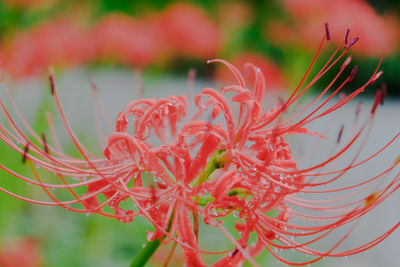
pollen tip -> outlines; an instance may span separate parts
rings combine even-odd
[[[376,81],[377,80],[382,76],[383,72],[384,71],[380,71],[374,75],[371,79],[371,84],[375,83]]]
[[[348,82],[352,82],[358,70],[358,65],[354,66],[349,76],[348,81]]]
[[[337,144],[339,144],[340,143],[344,128],[344,125],[342,125],[338,134],[337,140]]]
[[[386,83],[382,83],[381,85],[381,89],[380,87],[382,94],[382,96],[380,104],[383,105],[387,95],[387,87]]]
[[[344,41],[346,45],[348,44],[348,40],[350,29],[347,29],[345,36]]]
[[[49,80],[51,93],[54,97],[55,89],[55,80],[54,69],[53,67],[49,67],[48,71],[49,73]]]
[[[29,149],[30,143],[27,143],[24,149],[23,157],[22,159],[22,163],[25,163],[27,159],[27,155],[29,151]]]
[[[359,39],[359,37],[356,37],[354,38],[350,41],[347,43],[346,42],[345,49],[347,50],[351,48]]]
[[[381,192],[377,191],[379,192],[375,192],[368,196],[365,200],[364,207],[365,209],[368,208],[380,197],[381,193]]]
[[[375,113],[378,106],[381,103],[382,99],[382,91],[380,90],[379,89],[376,93],[374,102],[371,112],[371,114],[374,114]]]
[[[347,67],[350,63],[352,59],[352,57],[350,54],[344,62],[341,68],[343,69],[343,68]]]
[[[45,153],[48,154],[49,154],[49,150],[48,148],[47,141],[46,137],[44,133],[43,132],[41,136],[43,144]]]
[[[329,28],[329,24],[327,22],[324,24],[325,28],[326,37],[327,41],[330,41],[331,40]]]
[[[393,163],[393,166],[395,166],[399,164],[400,162],[400,157],[399,155]]]

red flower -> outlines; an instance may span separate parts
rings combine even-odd
[[[96,25],[94,30],[93,39],[98,57],[110,59],[114,60],[134,66],[145,66],[159,59],[165,49],[163,45],[164,41],[162,33],[159,28],[158,19],[150,18],[138,20],[128,16],[120,14],[113,14],[105,17]]]
[[[202,58],[208,58],[216,55],[220,46],[220,36],[217,27],[206,15],[204,11],[190,4],[184,3],[178,3],[170,6],[162,14],[160,27],[162,28],[168,44],[178,56],[186,56]]]
[[[43,266],[42,258],[39,247],[37,241],[31,238],[22,238],[18,239],[12,240],[3,243],[0,246],[0,266],[5,267],[39,267]]]
[[[115,218],[123,222],[131,222],[135,216],[142,215],[154,226],[155,232],[148,232],[148,239],[163,238],[181,244],[188,266],[204,266],[201,253],[212,253],[198,246],[199,218],[209,227],[218,228],[236,247],[218,261],[214,266],[235,266],[246,260],[257,266],[253,258],[264,248],[283,263],[302,265],[315,262],[327,256],[345,256],[361,252],[381,242],[400,225],[396,224],[384,234],[354,249],[337,251],[337,247],[347,239],[357,221],[380,204],[400,187],[400,177],[396,175],[386,184],[381,183],[385,175],[391,173],[400,161],[376,175],[349,187],[324,188],[323,185],[332,185],[346,173],[371,161],[399,137],[400,132],[385,146],[369,157],[359,160],[360,149],[345,167],[334,166],[338,160],[352,148],[363,132],[373,121],[377,106],[384,101],[385,90],[379,90],[366,122],[345,139],[344,145],[326,159],[308,168],[299,168],[286,136],[301,135],[324,138],[322,134],[308,130],[309,124],[335,112],[362,92],[382,75],[378,67],[364,85],[336,102],[332,100],[355,76],[357,67],[347,76],[341,77],[351,62],[351,56],[344,58],[357,39],[349,40],[343,51],[339,47],[314,77],[308,77],[329,34],[323,39],[315,57],[300,83],[287,100],[280,100],[269,109],[262,104],[266,85],[262,70],[249,62],[248,67],[254,74],[254,84],[248,84],[240,71],[229,63],[219,59],[211,61],[222,63],[231,70],[236,80],[235,84],[223,87],[219,90],[205,88],[195,97],[193,118],[187,115],[188,101],[184,95],[165,98],[141,99],[130,102],[117,116],[114,131],[107,139],[103,157],[95,157],[80,142],[69,125],[54,86],[54,77],[50,76],[52,93],[67,131],[82,157],[74,159],[48,143],[44,135],[36,135],[24,121],[24,125],[36,140],[32,142],[14,121],[1,101],[0,103],[9,126],[1,125],[0,139],[23,156],[23,161],[31,167],[35,179],[22,176],[0,164],[0,168],[20,179],[42,187],[52,201],[38,201],[19,196],[0,187],[1,191],[21,199],[39,204],[60,206],[75,212],[94,213]],[[292,115],[287,111],[327,72],[338,66],[339,72],[315,99]],[[321,251],[317,245],[320,240],[331,235],[339,235],[336,230],[350,225],[351,229],[328,249]],[[280,256],[273,248],[295,251],[314,256],[300,263],[288,261]],[[36,172],[33,163],[56,175],[61,182],[55,184],[47,182]],[[222,222],[229,213],[236,217],[234,229],[226,229]],[[303,198],[299,192],[311,197],[320,194],[331,196],[329,200]],[[69,200],[57,193],[62,190],[70,194]],[[254,232],[258,242],[250,244],[250,236]],[[87,189],[83,195],[74,191],[77,187]],[[241,236],[236,240],[231,233],[235,231]],[[341,196],[331,195],[339,191]],[[342,138],[341,130],[337,142]],[[84,208],[76,207],[79,202]]]
[[[93,54],[93,48],[91,43],[82,41],[90,39],[87,31],[78,23],[63,18],[59,18],[39,25],[32,28],[25,32],[16,35],[10,43],[6,44],[3,52],[5,68],[13,77],[27,76],[37,74],[41,74],[49,68],[53,64],[64,66],[74,66],[83,63],[92,58]]]
[[[12,6],[16,6],[21,7],[33,9],[35,8],[42,7],[47,5],[48,6],[52,4],[52,0],[3,0],[4,4]]]
[[[294,43],[298,44],[298,35],[302,36],[303,43],[308,47],[314,49],[313,44],[317,43],[321,30],[321,25],[325,22],[329,22],[334,27],[331,36],[333,41],[338,44],[342,43],[345,32],[349,28],[357,34],[362,42],[355,48],[355,52],[371,56],[379,56],[383,48],[387,46],[387,53],[395,52],[398,46],[399,30],[399,26],[387,16],[379,16],[367,2],[363,0],[322,0],[318,1],[308,0],[285,0],[284,6],[293,18],[295,27],[290,26],[278,21],[273,22],[266,25],[266,29],[267,35],[271,41],[277,42],[281,46],[283,38],[288,43]]]

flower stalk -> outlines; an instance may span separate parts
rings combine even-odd
[[[217,169],[218,169],[223,167],[225,162],[224,157],[224,150],[217,150],[207,163],[206,167],[200,174],[195,181],[194,181],[192,186],[195,187],[207,181],[212,173]]]
[[[155,239],[151,241],[148,241],[145,245],[139,252],[139,253],[135,258],[130,265],[130,267],[143,267],[149,260],[159,247],[161,244],[161,243],[160,239],[164,239],[162,238],[158,239]]]

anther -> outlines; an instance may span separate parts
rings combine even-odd
[[[381,193],[382,192],[374,192],[365,199],[364,208],[366,209],[368,208],[380,197]]]
[[[43,132],[41,136],[43,144],[45,153],[48,154],[49,154],[49,151],[47,143],[45,134]]]
[[[337,139],[337,144],[339,144],[340,143],[344,128],[344,125],[342,125],[339,132]]]
[[[347,46],[348,43],[348,38],[350,30],[351,29],[347,29],[345,36],[344,41]]]
[[[380,87],[382,94],[382,96],[380,104],[383,105],[387,95],[387,87],[386,83],[382,83],[381,85],[381,89]]]
[[[239,250],[237,249],[236,249],[232,252],[231,257],[233,257],[237,254]]]
[[[329,24],[327,23],[325,23],[325,29],[326,37],[327,41],[330,41],[331,37],[330,38]]]
[[[356,38],[353,38],[350,42],[346,43],[345,48],[346,49],[350,49],[350,47],[354,45],[359,39],[359,37],[354,37]]]
[[[378,80],[381,76],[383,73],[383,71],[380,71],[374,75],[371,79],[371,84],[372,84]]]
[[[371,114],[374,114],[377,108],[378,104],[380,104],[382,100],[381,101],[382,97],[382,91],[380,90],[379,89],[376,93],[376,94],[373,106],[371,112]]]
[[[30,143],[27,143],[26,147],[25,145],[22,161],[22,163],[25,163],[27,159],[27,154],[29,151],[29,149]]]
[[[349,76],[348,81],[348,82],[352,82],[358,70],[358,65],[354,66]]]
[[[49,82],[50,86],[51,94],[52,95],[54,96],[55,92],[55,83],[54,72],[53,68],[50,67],[49,70]]]
[[[342,69],[348,66],[350,63],[352,59],[352,57],[353,56],[349,55],[342,65],[341,67]]]

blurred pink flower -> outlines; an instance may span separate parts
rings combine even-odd
[[[142,19],[136,19],[126,15],[120,14],[112,14],[105,17],[95,26],[93,34],[93,40],[97,55],[97,57],[111,59],[115,61],[125,63],[134,66],[145,66],[160,59],[165,49],[165,42],[157,19],[151,17]]]
[[[45,22],[34,27],[25,32],[19,33],[9,42],[4,45],[3,50],[3,63],[7,72],[14,77],[29,76],[29,75],[42,74],[48,69],[50,65],[55,64],[59,66],[73,66],[83,63],[92,58],[93,54],[93,50],[88,33],[78,22],[65,18],[59,18],[54,20]]]
[[[52,4],[53,0],[2,0],[3,4],[13,6],[17,6],[27,8],[36,8],[41,7],[46,5],[48,6]]]
[[[3,66],[10,75],[16,78],[44,73],[51,64],[57,67],[74,66],[102,59],[137,67],[142,67],[156,63],[162,63],[169,59],[175,60],[180,57],[202,58],[215,57],[220,47],[221,38],[216,24],[207,17],[204,11],[193,5],[186,3],[171,4],[165,11],[154,13],[138,18],[122,14],[109,14],[90,27],[80,23],[73,17],[63,17],[44,22],[14,36],[2,45],[1,54],[1,61]]]
[[[217,53],[220,47],[220,34],[215,23],[210,20],[202,9],[188,3],[177,3],[169,6],[162,14],[160,26],[163,30],[168,45],[172,48],[176,55],[181,56],[186,56],[200,58],[205,58],[214,57]]]
[[[15,239],[4,242],[0,245],[0,266],[5,267],[39,267],[43,266],[42,255],[41,257],[40,248],[38,243],[34,238],[26,238]]]
[[[311,0],[285,0],[283,3],[287,11],[292,16],[293,24],[289,25],[279,21],[274,21],[266,23],[266,32],[270,41],[282,45],[283,38],[286,42],[298,45],[298,35],[308,48],[314,49],[314,44],[318,42],[321,31],[321,25],[327,21],[332,27],[331,37],[333,41],[338,44],[342,44],[344,35],[347,29],[351,29],[350,36],[355,32],[360,39],[360,44],[354,48],[355,52],[368,56],[378,56],[382,54],[382,50],[386,47],[388,53],[395,52],[398,47],[400,29],[397,23],[387,16],[380,16],[374,10],[365,0],[321,0],[317,1]]]
[[[249,26],[253,21],[253,11],[251,7],[247,2],[230,1],[228,2],[222,1],[218,3],[218,13],[217,17],[219,26],[220,26],[221,32],[225,31],[231,28],[243,28]]]
[[[309,76],[328,37],[325,37],[304,77],[288,98],[278,100],[269,108],[263,104],[266,82],[261,69],[250,63],[246,64],[254,77],[254,83],[248,84],[242,73],[230,63],[216,59],[208,63],[223,63],[233,74],[236,82],[220,89],[206,88],[196,95],[193,103],[194,115],[188,115],[189,104],[185,95],[133,100],[117,115],[112,132],[106,140],[103,156],[95,156],[78,140],[63,111],[54,82],[54,76],[50,75],[51,91],[66,129],[81,157],[77,158],[66,155],[59,145],[57,135],[52,131],[53,147],[44,136],[36,134],[25,121],[10,96],[12,106],[32,140],[20,128],[0,100],[0,104],[8,126],[1,124],[0,139],[22,156],[22,161],[30,167],[34,178],[21,175],[0,164],[2,170],[25,182],[41,187],[52,201],[33,200],[13,193],[1,187],[0,191],[23,200],[38,204],[60,206],[73,212],[94,213],[115,218],[123,222],[132,222],[135,216],[144,216],[154,227],[155,232],[147,232],[148,239],[163,238],[164,242],[175,241],[182,247],[187,266],[205,266],[202,254],[225,254],[213,266],[237,266],[247,260],[257,266],[254,258],[265,248],[281,262],[296,265],[310,264],[328,256],[337,257],[355,254],[370,248],[381,242],[400,225],[398,222],[385,233],[355,248],[340,251],[336,249],[349,237],[360,218],[379,205],[400,187],[400,176],[395,169],[400,160],[396,160],[391,166],[350,186],[334,183],[351,170],[361,167],[380,154],[399,137],[400,133],[375,153],[364,159],[359,159],[362,146],[353,155],[351,151],[357,141],[366,142],[362,134],[373,122],[378,105],[384,102],[385,90],[379,90],[372,108],[363,124],[355,126],[346,138],[340,130],[335,149],[331,154],[317,156],[318,163],[306,168],[299,168],[287,136],[300,135],[326,139],[321,133],[310,131],[307,126],[333,113],[360,94],[381,76],[380,63],[365,84],[338,100],[334,98],[355,77],[357,66],[347,76],[341,77],[351,62],[351,56],[344,58],[357,39],[351,39],[342,51],[339,47],[313,78]],[[234,246],[217,252],[200,248],[198,243],[200,218],[209,227],[219,229]],[[292,114],[288,112],[327,71],[338,72],[321,93]],[[273,248],[313,255],[302,262],[290,262]],[[322,250],[318,242],[330,236],[341,236],[328,249]],[[338,168],[337,161],[348,152],[354,158],[344,166]],[[236,223],[232,228],[222,222],[225,217],[232,214]],[[45,170],[59,178],[58,183],[44,175]],[[250,240],[250,234],[256,234],[257,240],[253,245]],[[387,183],[382,183],[389,173],[394,175]],[[313,198],[317,194],[323,194],[324,200]],[[40,175],[34,165],[41,166]],[[104,142],[99,131],[100,143]],[[329,184],[334,188],[323,187]],[[342,227],[346,233],[339,232]]]

